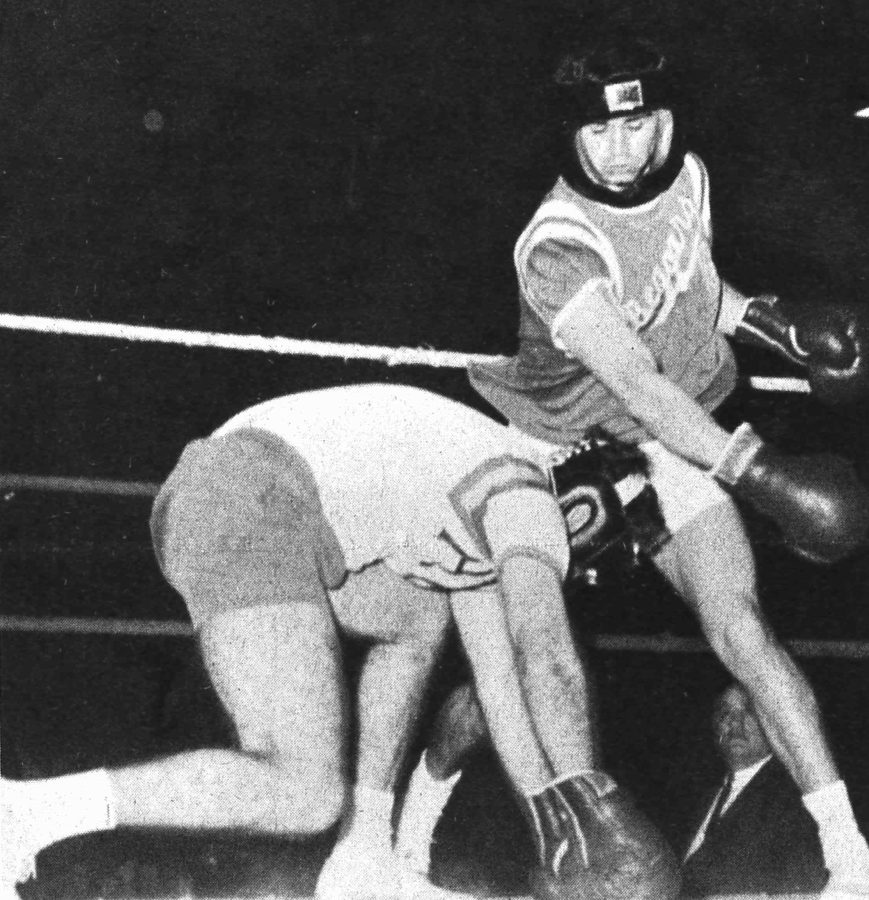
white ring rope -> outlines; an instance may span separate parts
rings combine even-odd
[[[203,347],[278,354],[339,358],[345,361],[358,359],[382,362],[390,366],[401,365],[423,365],[433,367],[466,368],[471,362],[489,362],[502,358],[495,356],[405,347],[391,347],[251,335],[230,334],[103,322],[0,313],[0,327],[20,331],[32,331],[57,335],[74,335],[153,343],[178,344],[189,347]]]
[[[44,617],[16,615],[1,615],[0,620],[0,632],[101,635],[124,637],[153,637],[190,638],[196,635],[191,624],[181,621],[108,618]],[[712,653],[708,643],[702,638],[678,637],[667,633],[655,635],[601,634],[588,636],[586,643],[595,649],[612,652],[641,652],[659,654],[699,654]],[[795,639],[783,642],[799,657],[854,659],[869,659],[869,642]]]
[[[469,364],[499,361],[506,357],[490,355],[407,347],[393,347],[251,335],[232,334],[93,321],[0,313],[0,328],[57,335],[71,335],[150,343],[177,344],[189,347],[202,347],[286,355],[316,356],[326,358],[339,358],[347,361],[360,359],[381,362],[389,366],[412,365],[447,368],[466,368]],[[806,381],[796,378],[750,377],[749,382],[754,390],[799,393],[808,393],[810,389]]]

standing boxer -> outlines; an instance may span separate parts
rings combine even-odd
[[[867,394],[865,327],[848,309],[826,307],[792,313],[771,297],[747,298],[721,279],[713,262],[708,175],[699,157],[684,150],[673,108],[673,72],[659,49],[642,41],[617,37],[591,48],[565,54],[556,72],[563,149],[559,177],[517,242],[514,255],[520,293],[519,353],[507,361],[472,366],[472,385],[517,429],[554,448],[577,444],[593,425],[642,448],[671,537],[652,556],[656,566],[692,608],[719,659],[747,691],[775,751],[800,788],[806,806],[817,821],[830,880],[827,890],[869,892],[869,848],[854,819],[849,797],[825,737],[814,692],[768,625],[758,600],[753,553],[732,495],[776,520],[793,550],[811,560],[833,563],[867,544],[869,506],[850,465],[835,456],[785,457],[760,438],[746,422],[729,435],[710,414],[734,388],[736,372],[729,339],[761,343],[804,369],[817,396],[830,403],[847,402]],[[431,821],[433,814],[415,808],[414,797],[431,810],[444,802],[445,789],[436,776],[447,774],[452,756],[437,734],[427,758],[434,770],[418,769],[406,814],[410,820]],[[426,854],[407,829],[399,851],[423,864]],[[475,721],[474,712],[458,701],[443,721]]]

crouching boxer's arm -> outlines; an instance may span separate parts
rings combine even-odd
[[[520,685],[533,726],[554,775],[594,765],[588,692],[584,668],[572,638],[561,586],[568,569],[570,553],[565,522],[556,499],[545,486],[504,490],[489,499],[482,517],[482,530],[494,563],[504,626],[514,654]]]
[[[462,645],[471,666],[476,692],[490,736],[509,780],[519,792],[529,791],[551,779],[552,772],[536,734],[521,683],[516,655],[508,633],[500,596],[496,587],[465,591],[455,591],[451,596],[451,605]]]
[[[679,868],[674,855],[659,833],[608,775],[583,764],[580,772],[555,774],[537,733],[523,684],[525,678],[508,633],[501,598],[496,590],[455,592],[452,603],[459,633],[473,671],[475,686],[495,749],[516,792],[537,849],[538,863],[530,881],[536,900],[577,900],[581,898],[618,898],[622,900],[675,900],[680,885]],[[534,580],[534,565],[523,575],[521,562],[507,578],[529,583]],[[549,578],[542,579],[545,591]],[[560,709],[555,718],[565,715]]]
[[[483,518],[484,530],[498,574],[497,591],[455,593],[452,602],[457,625],[472,667],[477,694],[495,747],[517,792],[537,845],[539,865],[532,882],[537,900],[566,900],[578,897],[616,897],[634,900],[673,900],[679,889],[678,863],[660,834],[609,776],[598,770],[588,689],[583,665],[575,649],[565,612],[560,583],[566,568],[566,537],[563,519],[552,495],[529,489],[504,493],[490,500]]]

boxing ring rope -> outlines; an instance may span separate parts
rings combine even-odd
[[[505,357],[491,355],[408,347],[394,347],[252,335],[233,334],[94,321],[0,313],[0,328],[48,334],[103,338],[125,341],[181,345],[187,347],[212,348],[283,355],[316,356],[320,357],[381,362],[389,366],[418,365],[439,368],[467,368],[470,364],[499,361]],[[799,393],[809,393],[809,384],[802,379],[754,376],[747,380],[754,390]]]
[[[195,634],[191,625],[181,621],[102,618],[46,617],[15,615],[0,615],[0,632],[95,635],[122,637],[192,638]],[[589,635],[584,642],[593,649],[609,652],[626,652],[662,654],[699,654],[712,653],[709,645],[701,638],[685,638],[665,633],[657,635],[631,635],[609,634]],[[840,641],[795,639],[785,642],[795,656],[806,658],[869,659],[869,641]]]

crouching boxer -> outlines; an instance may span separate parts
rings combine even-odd
[[[391,824],[395,787],[447,630],[455,624],[473,670],[475,699],[512,785],[524,800],[548,868],[540,883],[540,895],[561,896],[563,883],[579,885],[574,869],[582,859],[629,885],[622,895],[673,898],[677,884],[675,860],[660,838],[596,765],[585,676],[567,624],[561,586],[571,561],[567,528],[536,448],[521,435],[462,405],[410,387],[361,385],[280,397],[242,412],[208,437],[189,443],[154,504],[150,525],[160,569],[187,606],[212,683],[237,728],[238,748],[203,748],[133,765],[2,784],[3,900],[17,896],[15,885],[33,872],[39,850],[72,835],[115,828],[232,829],[294,838],[319,833],[340,822],[337,843],[317,879],[316,900],[446,900],[453,896],[404,866],[393,848]],[[345,636],[368,643],[356,696],[351,699],[339,643]],[[359,743],[351,750],[348,705],[355,701]]]

